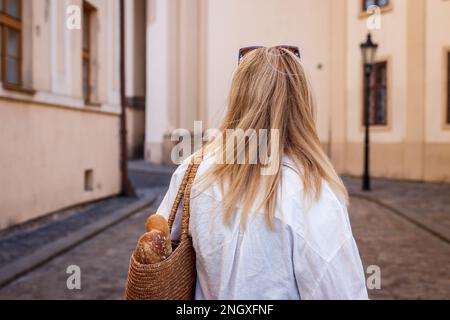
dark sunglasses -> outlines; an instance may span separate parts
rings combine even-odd
[[[252,51],[261,48],[265,48],[262,46],[252,46],[248,47],[245,47],[240,49],[239,52],[238,60],[238,64],[240,64],[245,55]],[[301,59],[301,56],[299,48],[296,46],[281,45],[276,47],[276,48],[280,48],[285,49],[291,52],[300,59]]]

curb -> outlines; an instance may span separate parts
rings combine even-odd
[[[146,165],[141,165],[138,163],[129,163],[128,166],[129,171],[134,172],[150,173],[155,174],[168,174],[172,175],[176,169],[178,167],[176,166],[163,166],[159,165],[154,167],[150,167]]]
[[[0,288],[11,282],[27,272],[40,266],[49,260],[71,249],[81,243],[93,237],[112,226],[124,220],[139,211],[153,204],[156,199],[156,195],[151,195],[143,198],[125,207],[110,214],[105,217],[78,230],[66,236],[44,246],[37,250],[33,253],[17,260],[7,265],[0,268]]]
[[[397,206],[386,203],[374,197],[364,194],[357,192],[350,192],[351,196],[369,201],[374,203],[389,210],[413,224],[418,227],[424,230],[443,241],[450,244],[450,234],[447,229],[433,222],[428,220],[417,214],[413,212],[408,212]]]

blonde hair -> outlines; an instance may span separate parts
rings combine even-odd
[[[330,186],[343,201],[347,202],[348,194],[346,189],[327,156],[322,149],[315,126],[315,105],[311,89],[301,63],[295,55],[281,47],[255,49],[246,55],[234,73],[229,99],[229,108],[220,129],[221,135],[226,136],[228,129],[257,130],[265,129],[269,131],[276,129],[279,133],[278,148],[271,148],[270,135],[266,142],[271,156],[277,159],[277,169],[273,175],[261,175],[262,163],[251,164],[247,162],[242,164],[213,164],[203,176],[206,187],[218,181],[223,192],[227,186],[223,201],[224,211],[224,222],[229,223],[233,216],[236,204],[242,201],[242,212],[241,221],[245,224],[257,198],[260,199],[258,209],[264,208],[269,226],[273,225],[278,190],[282,177],[282,160],[285,155],[295,164],[302,179],[304,194],[310,199],[320,197],[323,180],[327,182]],[[216,152],[218,148],[229,157],[231,152],[235,160],[242,155],[233,140],[214,139],[201,150],[205,154]],[[247,160],[256,150],[249,148],[249,141],[245,140],[244,152]],[[263,147],[260,140],[257,149]]]

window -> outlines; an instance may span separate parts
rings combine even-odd
[[[91,44],[90,42],[91,38],[90,34],[91,30],[91,18],[90,20],[91,13],[91,9],[89,5],[85,2],[83,6],[83,17],[82,50],[82,70],[83,92],[83,96],[86,102],[89,101],[90,95],[90,82],[91,74],[90,76],[91,54]]]
[[[378,126],[387,125],[387,94],[388,96],[387,87],[387,61],[376,63],[373,65],[373,69],[369,84],[370,86],[370,92],[369,121],[370,125]]]
[[[447,54],[447,124],[450,124],[450,50]]]
[[[389,5],[389,0],[363,0],[363,8],[362,8],[364,12],[367,11],[368,8],[375,5],[381,8],[388,7]]]
[[[85,1],[83,3],[83,12],[82,55],[81,53],[82,61],[82,72],[83,92],[83,96],[86,104],[95,105],[96,86],[95,85],[95,73],[94,64],[96,52],[94,44],[95,44],[95,22],[97,9]]]
[[[22,59],[22,22],[21,17],[22,5],[21,0],[0,0],[0,13],[1,57],[1,77],[4,84],[19,87],[22,85],[21,67]]]

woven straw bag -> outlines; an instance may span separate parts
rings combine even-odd
[[[168,221],[170,231],[172,227],[179,206],[184,194],[185,199],[183,207],[180,242],[173,242],[173,252],[167,259],[159,263],[146,265],[138,263],[132,254],[132,258],[131,256],[125,293],[125,300],[190,300],[194,299],[196,278],[195,253],[189,233],[190,205],[190,198],[191,188],[197,172],[199,164],[191,163],[185,174],[172,208]]]

